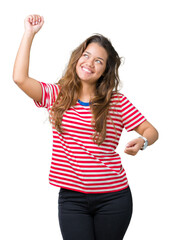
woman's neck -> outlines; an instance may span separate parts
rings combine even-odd
[[[85,85],[81,88],[79,96],[79,100],[83,101],[84,102],[89,102],[94,95],[95,89],[94,91],[94,87],[87,85]]]

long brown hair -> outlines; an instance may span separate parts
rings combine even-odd
[[[121,59],[109,40],[105,37],[99,34],[97,34],[92,36],[87,39],[78,47],[72,52],[68,65],[62,78],[57,82],[60,86],[60,91],[56,100],[51,110],[52,121],[53,121],[57,130],[62,133],[61,125],[62,121],[63,113],[67,110],[77,102],[81,86],[81,82],[76,72],[76,66],[79,59],[89,44],[93,42],[97,43],[101,46],[107,51],[108,57],[104,74],[99,78],[96,84],[96,89],[95,96],[91,99],[90,106],[93,118],[92,119],[92,126],[96,132],[91,136],[94,142],[99,145],[103,142],[106,136],[106,126],[108,114],[110,100],[112,95],[112,91],[118,92],[118,86],[120,82],[118,71],[118,69],[121,63]]]

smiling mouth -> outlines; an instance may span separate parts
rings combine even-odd
[[[91,70],[85,67],[81,67],[81,69],[85,72],[90,74],[93,73]]]

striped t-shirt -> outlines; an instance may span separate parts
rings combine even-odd
[[[118,153],[115,151],[119,141],[123,128],[124,128],[129,132],[146,120],[145,118],[122,93],[116,94],[113,92],[110,102],[110,107],[109,112],[113,122],[107,117],[106,137],[103,143],[99,146],[93,142],[92,137],[95,130],[92,127],[91,122],[92,114],[90,110],[90,106],[83,105],[79,102],[64,112],[62,122],[63,133],[62,134],[57,131],[52,124],[53,138],[52,157],[49,178],[50,184],[59,187],[86,193],[104,193],[118,191],[128,187],[128,182],[125,171],[121,163],[121,159]],[[40,82],[42,89],[42,102],[35,102],[36,106],[41,107],[45,107],[49,112],[57,97],[60,90],[59,85],[53,84],[48,84]]]

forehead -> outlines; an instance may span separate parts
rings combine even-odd
[[[106,48],[104,48],[97,43],[90,43],[85,50],[86,51],[92,55],[94,57],[99,58],[103,58],[106,62],[107,60],[108,55],[106,50],[104,49]]]

